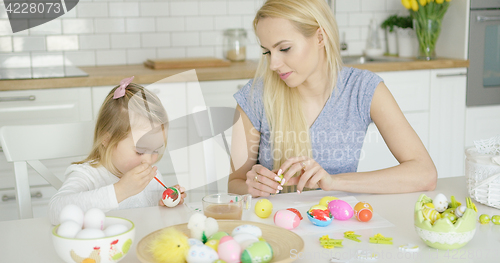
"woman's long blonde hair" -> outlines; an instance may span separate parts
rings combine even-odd
[[[166,112],[158,97],[150,91],[135,83],[131,83],[126,87],[124,96],[113,100],[114,93],[118,86],[112,89],[106,97],[99,111],[98,117],[95,125],[93,146],[89,155],[83,160],[74,164],[79,164],[87,162],[93,167],[105,166],[112,174],[121,175],[117,168],[112,164],[111,159],[112,150],[116,147],[118,143],[127,137],[131,131],[131,121],[129,117],[131,112],[137,116],[142,116],[155,124],[160,125],[164,135],[164,146],[167,142],[168,117]],[[157,160],[161,160],[162,154],[160,154]]]
[[[280,78],[277,73],[269,68],[268,56],[263,56],[260,60],[253,83],[263,81],[264,92],[263,97],[265,112],[271,129],[272,155],[274,160],[273,169],[279,168],[290,156],[312,156],[311,144],[309,130],[302,108],[297,89],[288,87]],[[253,22],[255,32],[260,19],[268,17],[286,19],[292,22],[296,29],[307,38],[314,36],[318,29],[322,30],[326,53],[328,84],[331,88],[330,93],[331,94],[337,81],[338,72],[342,66],[339,45],[338,28],[332,12],[325,0],[268,0],[258,11]]]

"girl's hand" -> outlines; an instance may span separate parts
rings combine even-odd
[[[124,174],[122,176],[118,182],[114,184],[115,191],[117,198],[118,203],[119,203],[129,197],[137,194],[144,190],[145,188],[156,175],[157,171],[157,167],[153,167],[147,163],[143,163]]]
[[[183,204],[184,200],[185,197],[186,199],[187,194],[185,192],[185,188],[180,186],[181,185],[175,185],[174,187],[178,189],[180,194],[181,194],[181,199],[178,205]],[[162,206],[166,206],[161,199],[160,201],[159,199],[159,205]]]
[[[248,193],[255,197],[264,196],[268,196],[271,194],[275,194],[279,192],[279,191],[283,189],[281,185],[277,182],[281,179],[276,175],[276,173],[259,164],[252,166],[252,169],[245,175],[247,176],[246,183],[248,187]]]
[[[301,193],[304,187],[311,188],[317,188],[319,187],[326,191],[332,183],[332,179],[330,175],[313,159],[308,157],[292,157],[283,163],[278,172],[279,175],[281,171],[285,171],[282,183],[283,181],[289,185],[297,185],[297,192]],[[300,176],[296,177],[291,177],[298,172],[300,172]]]

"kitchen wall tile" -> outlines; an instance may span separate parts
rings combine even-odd
[[[218,30],[223,30],[231,28],[241,28],[242,26],[242,20],[241,16],[217,16],[215,19],[215,29]]]
[[[137,2],[115,2],[117,3],[112,2],[114,3],[109,3],[109,16],[112,17],[135,17],[139,16],[139,3]]]
[[[12,37],[8,36],[3,36],[5,37],[0,37],[0,52],[12,52],[13,48],[12,43]]]
[[[175,47],[199,46],[200,44],[199,32],[176,32],[171,34],[171,38],[172,36],[172,46]]]
[[[67,12],[63,15],[61,17],[62,19],[71,18],[77,18],[77,9],[75,8],[73,8]]]
[[[246,15],[242,16],[243,21],[242,23],[242,27],[248,30],[248,31],[251,30],[253,31],[253,21],[255,17],[254,15]]]
[[[61,19],[55,19],[48,22],[29,29],[29,34],[32,35],[58,35],[62,34],[62,24]]]
[[[254,2],[255,6],[255,10],[258,10],[262,7],[266,0],[255,0]]]
[[[206,32],[206,31],[200,33],[200,41],[201,46],[209,46],[222,45],[223,43],[223,33],[220,31],[212,31]]]
[[[346,32],[345,33],[345,39],[348,43],[352,41],[359,40],[361,40],[361,28],[359,27],[344,27],[340,33],[340,37],[342,38],[342,33]]]
[[[156,1],[158,2],[140,2],[140,7],[139,5],[140,11],[140,16],[145,17],[152,16],[159,17],[164,16],[168,16],[169,14],[169,2],[160,2]]]
[[[343,26],[347,26],[349,25],[348,14],[346,13],[339,13],[335,15],[336,21],[337,21],[337,25],[339,28]]]
[[[31,66],[31,58],[30,53],[24,52],[17,52],[19,53],[7,54],[0,54],[0,68],[26,68]]]
[[[168,18],[157,18],[156,21],[156,25],[157,31],[163,32],[166,31],[171,32],[175,32],[184,31],[185,29],[185,24],[184,17],[170,17]]]
[[[41,51],[46,50],[46,41],[45,36],[21,36],[19,37],[15,36],[13,37],[12,38],[13,48],[14,52],[38,51]]]
[[[262,57],[262,50],[260,46],[261,45],[253,44],[247,46],[247,59],[258,60]]]
[[[202,31],[213,30],[214,28],[214,21],[213,17],[186,17],[186,31]]]
[[[0,19],[8,19],[8,15],[3,1],[0,1]]]
[[[140,34],[113,34],[110,36],[111,42],[111,47],[112,49],[131,48],[139,48],[141,43],[141,39]]]
[[[96,51],[96,65],[98,66],[111,65],[122,65],[126,64],[126,50],[122,49],[117,49],[113,50],[100,50]]]
[[[198,15],[198,2],[196,1],[189,1],[181,2],[177,1],[173,1],[171,2],[170,3],[170,15],[173,16],[191,16]]]
[[[368,13],[350,13],[349,16],[349,26],[364,26],[368,27],[372,18],[372,15]]]
[[[145,34],[141,34],[141,47],[169,47],[170,45],[170,33],[143,33]]]
[[[156,49],[152,48],[147,49],[143,48],[141,49],[128,49],[127,52],[127,64],[141,64],[148,59],[152,59],[156,58]]]
[[[72,65],[73,66],[95,66],[96,64],[95,52],[93,51],[65,51],[64,54],[65,59],[64,60],[64,65],[68,66]]]
[[[386,10],[386,0],[361,0],[361,11],[364,12],[384,11]]]
[[[157,57],[160,58],[182,58],[186,57],[186,48],[184,47],[171,47],[169,48],[158,48],[157,51]]]
[[[259,43],[257,37],[254,32],[253,29],[251,30],[247,30],[247,43],[250,44],[257,44]]]
[[[79,48],[79,43],[78,36],[76,35],[64,35],[62,36],[48,36],[46,37],[47,43],[47,50],[50,51],[54,51],[73,50],[78,50]]]
[[[155,32],[156,30],[155,19],[153,18],[127,18],[125,19],[126,23],[126,32]]]
[[[98,35],[80,35],[79,38],[79,45],[81,50],[90,49],[109,49],[110,47],[110,36],[107,34],[102,34]]]
[[[202,15],[223,15],[227,14],[227,2],[225,1],[204,1],[199,3],[199,14]]]
[[[335,3],[335,12],[339,13],[348,12],[357,12],[361,11],[361,5],[360,0],[336,0]]]
[[[256,12],[254,1],[228,1],[228,14],[233,15],[250,15],[255,14],[255,10]]]
[[[0,79],[27,79],[32,78],[31,68],[2,68],[0,65]]]
[[[64,57],[62,52],[32,52],[31,56],[32,62],[32,67],[46,67],[63,66],[64,64]]]
[[[398,13],[406,15],[408,15],[408,12],[401,3],[401,1],[397,0],[386,0],[386,11],[388,11],[392,14],[396,14]]]
[[[76,34],[93,33],[94,31],[93,19],[64,19],[62,20],[63,32],[65,34]]]
[[[365,49],[366,47],[366,40],[359,40],[355,41],[352,41],[348,42],[348,49],[347,51],[349,55],[361,55]]]
[[[3,20],[0,20],[0,35],[4,36],[7,35],[12,35],[12,29],[9,20],[5,19],[1,19]]]
[[[215,51],[214,47],[187,47],[187,57],[214,57],[215,55]]]
[[[109,14],[108,9],[108,3],[106,2],[79,2],[76,8],[77,13],[77,17],[87,18],[104,17],[108,17]]]
[[[64,77],[64,67],[62,66],[53,66],[51,67],[33,67],[32,70],[32,77],[35,78],[49,78]]]
[[[94,29],[96,33],[120,33],[125,32],[125,18],[97,18],[95,19],[94,20]]]
[[[221,46],[216,46],[215,49],[215,56],[216,58],[225,59],[223,52],[223,47]]]

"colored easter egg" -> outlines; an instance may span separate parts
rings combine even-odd
[[[480,214],[479,221],[482,224],[488,224],[490,221],[490,216],[486,214],[482,214],[481,216]]]
[[[204,244],[207,246],[211,248],[216,251],[218,251],[219,240],[212,239],[214,240],[209,240]]]
[[[500,225],[500,215],[495,215],[491,217],[491,222],[496,225]]]
[[[441,216],[439,212],[438,213],[435,209],[424,207],[426,208],[423,208],[422,212],[425,219],[430,221],[432,225],[435,221],[441,218]]]
[[[241,256],[241,262],[244,263],[254,263],[258,262],[263,263],[267,263],[271,261],[273,257],[273,252],[272,248],[267,242],[263,241],[259,241],[252,244],[246,248],[243,252]]]
[[[219,243],[218,250],[219,259],[226,261],[228,263],[239,263],[240,261],[241,248],[239,244],[230,236],[225,236],[221,238]]]
[[[319,219],[312,215],[308,212],[306,213],[307,217],[313,224],[317,226],[324,227],[328,226],[333,221],[331,217],[322,217],[322,220]],[[318,210],[315,210],[312,212],[316,211]],[[329,211],[328,212],[329,214]]]
[[[303,218],[301,214],[297,209],[293,208],[289,208],[285,209],[293,212],[300,218],[301,221]]]
[[[373,215],[373,210],[372,206],[368,203],[364,202],[358,202],[354,207],[354,213],[358,221],[365,222],[370,221]]]
[[[282,227],[289,230],[296,228],[300,223],[300,219],[298,215],[295,213],[289,210],[283,209],[285,210],[279,210],[275,213],[274,218],[274,223],[278,226]]]
[[[178,189],[174,187],[169,187],[163,192],[162,199],[163,203],[168,207],[174,207],[178,205],[181,199],[181,194],[180,194]]]
[[[208,240],[219,240],[224,236],[228,236],[229,234],[225,232],[224,232],[221,231],[217,232],[214,234],[210,236]]]
[[[333,200],[328,204],[328,208],[330,211],[334,219],[339,220],[347,220],[351,218],[354,214],[354,211],[352,207],[346,202],[342,200],[338,199],[337,200]]]
[[[193,238],[189,238],[188,241],[189,246],[191,247],[197,245],[203,245],[203,242],[200,240]]]
[[[448,212],[446,211],[441,214],[441,218],[445,218],[449,219],[452,223],[455,223],[457,219],[457,218],[453,212],[452,210],[452,212],[448,211]]]
[[[237,234],[246,233],[251,234],[257,237],[258,238],[262,236],[262,231],[259,227],[252,225],[247,224],[245,225],[241,225],[233,229],[231,236],[235,236]]]
[[[444,212],[448,207],[448,201],[445,195],[441,193],[440,193],[436,195],[436,196],[433,200],[434,208],[439,212]]]
[[[273,209],[273,206],[271,202],[267,199],[260,199],[256,204],[254,209],[257,216],[258,216],[261,218],[265,218],[269,217],[272,213]]]
[[[326,196],[322,198],[321,199],[319,203],[319,204],[324,206],[327,207],[328,207],[328,204],[330,201],[338,199],[339,198],[337,198],[333,196]]]
[[[213,262],[218,259],[219,259],[219,257],[216,251],[209,247],[205,245],[196,244],[198,245],[191,246],[187,254],[186,255],[186,261],[190,263],[209,263]]]
[[[462,217],[465,212],[467,208],[466,205],[461,205],[455,209],[455,215],[458,217]]]
[[[240,246],[243,250],[246,249],[247,246],[255,242],[258,242],[259,240],[258,238],[251,234],[245,233],[240,233],[242,234],[237,234],[234,236],[233,237],[235,241],[237,241]]]

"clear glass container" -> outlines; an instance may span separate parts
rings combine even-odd
[[[246,43],[247,33],[245,29],[238,28],[240,29],[228,29],[224,31],[224,48],[223,50],[225,58],[232,61],[244,61],[246,58]]]

